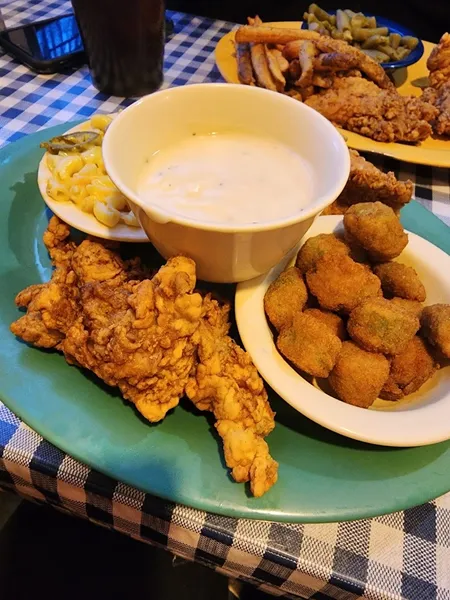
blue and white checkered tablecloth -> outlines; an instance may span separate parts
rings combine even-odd
[[[0,402],[0,486],[125,533],[138,539],[161,546],[180,556],[206,564],[232,577],[248,581],[279,596],[320,600],[450,600],[450,494],[414,509],[370,520],[319,525],[284,524],[226,518],[166,502],[101,475],[57,449],[24,424]],[[87,67],[68,75],[37,76],[4,54],[0,56],[0,146],[45,127],[86,117],[96,112],[110,112],[132,101],[100,95],[91,85]],[[213,52],[216,42],[234,26],[229,23],[173,13],[176,34],[166,45],[165,86],[221,80],[214,64]],[[384,167],[392,169],[403,178],[410,177],[416,184],[416,197],[435,214],[450,224],[450,191],[448,170],[383,161]],[[62,0],[0,0],[0,6],[7,26],[71,12],[70,4]]]

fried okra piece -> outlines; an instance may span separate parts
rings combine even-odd
[[[352,341],[344,341],[335,365],[328,378],[329,383],[339,399],[349,404],[363,408],[369,408],[379,395],[389,376],[389,362],[384,355],[369,352],[361,348]]]
[[[327,254],[330,254],[344,256],[349,255],[350,249],[343,241],[339,239],[333,234],[320,234],[307,240],[298,252],[296,263],[297,268],[304,274],[315,268],[317,261]]]
[[[391,304],[405,310],[410,313],[414,316],[420,319],[423,308],[423,304],[417,301],[405,299],[403,298],[395,297],[391,299]]]
[[[310,292],[316,297],[321,308],[332,311],[341,311],[348,314],[361,302],[365,299],[371,297],[381,296],[381,286],[379,278],[374,275],[367,266],[357,263],[348,256],[327,254],[317,262],[315,270],[307,273],[306,278]]]
[[[425,341],[420,337],[416,335],[408,343],[402,352],[394,356],[391,361],[389,377],[380,394],[381,398],[392,401],[398,400],[418,390],[434,373],[438,367]]]
[[[380,202],[362,203],[355,204],[348,209],[344,216],[344,225],[348,239],[356,242],[366,250],[371,260],[378,262],[385,262],[399,256],[408,243],[408,236],[404,231],[399,219],[392,208]]]
[[[271,283],[264,297],[264,308],[267,316],[274,327],[279,331],[282,327],[291,323],[295,314],[302,311],[308,299],[308,293],[301,272],[295,267],[291,267],[281,273],[277,279]]]
[[[281,354],[299,369],[313,376],[324,378],[328,376],[335,363],[337,357],[341,348],[341,341],[330,329],[327,325],[310,315],[303,313],[297,313],[294,318],[291,326],[283,327],[277,339],[277,346]]]
[[[340,339],[342,340],[346,339],[347,335],[346,328],[345,324],[342,318],[338,315],[332,312],[320,309],[314,308],[309,308],[304,311],[304,314],[310,315],[323,323],[328,326],[333,333]]]
[[[446,304],[435,304],[430,306],[425,307],[422,312],[421,319],[422,333],[432,345],[436,347],[448,358],[450,358],[450,305]]]
[[[360,346],[369,351],[392,355],[402,352],[408,343],[417,332],[420,326],[419,319],[410,312],[403,309],[384,298],[372,298],[364,301],[351,312],[347,325],[349,335]]]
[[[399,297],[404,299],[413,300],[420,302],[424,302],[426,298],[426,291],[416,272],[413,268],[403,264],[395,262],[385,262],[374,267],[374,273],[380,278],[383,291],[387,297]]]

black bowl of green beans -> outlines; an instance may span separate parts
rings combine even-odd
[[[311,4],[303,17],[302,28],[311,30],[334,38],[343,40],[356,47],[379,63],[386,70],[390,71],[411,65],[419,61],[425,51],[422,41],[416,37],[412,31],[405,27],[386,18],[372,15],[357,13],[349,9],[340,9],[329,11],[322,10],[317,4]]]

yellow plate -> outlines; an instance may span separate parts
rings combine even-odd
[[[437,139],[429,138],[416,146],[397,143],[381,143],[352,132],[343,132],[349,147],[362,151],[372,152],[388,156],[402,161],[439,167],[450,167],[450,140]],[[399,69],[393,73],[397,89],[401,95],[421,95],[421,89],[427,82],[428,71],[426,65],[426,61],[434,45],[424,40],[424,54],[420,61],[406,68]],[[215,52],[216,63],[224,79],[230,83],[239,83],[235,53],[234,41],[235,31],[227,33],[218,43]],[[286,28],[301,28],[301,22],[277,22],[266,24],[272,26]]]

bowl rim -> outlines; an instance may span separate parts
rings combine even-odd
[[[409,36],[416,37],[419,41],[418,45],[411,52],[408,56],[398,61],[391,61],[379,64],[385,71],[393,71],[397,69],[409,66],[419,61],[422,57],[424,53],[424,47],[422,39],[418,36],[409,28],[397,22],[385,17],[371,13],[364,13],[365,16],[370,17],[375,17],[377,21],[377,25],[388,27],[388,29],[396,29],[402,32],[402,36]],[[336,14],[337,9],[330,9],[326,11],[330,14]],[[302,29],[306,29],[306,22],[302,19]]]
[[[102,146],[104,163],[108,175],[119,190],[141,210],[153,220],[162,224],[173,223],[204,231],[214,231],[222,233],[252,233],[275,230],[291,226],[315,216],[338,197],[347,182],[350,171],[350,153],[343,137],[333,125],[317,111],[293,98],[258,87],[224,83],[198,83],[168,88],[143,97],[119,113],[107,129]],[[194,88],[201,93],[203,89],[213,90],[218,93],[225,89],[237,94],[249,94],[265,96],[269,94],[276,94],[277,101],[281,106],[280,111],[281,115],[283,103],[292,106],[297,105],[299,112],[306,112],[311,118],[321,121],[333,142],[339,146],[338,151],[342,152],[343,162],[343,167],[329,193],[322,196],[315,200],[313,206],[304,208],[293,216],[265,223],[245,224],[233,224],[206,222],[163,211],[159,208],[145,202],[122,181],[114,164],[112,145],[115,132],[123,120],[129,118],[143,103],[151,103],[155,97],[168,94],[181,96],[190,88]]]

